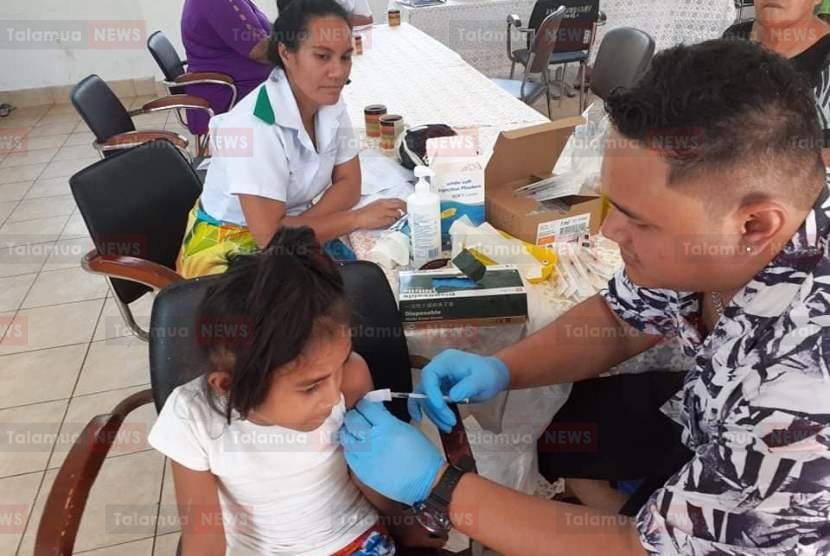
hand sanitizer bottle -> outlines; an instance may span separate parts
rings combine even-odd
[[[415,192],[407,198],[407,207],[412,249],[413,264],[416,269],[429,261],[439,258],[441,254],[440,196],[432,192],[430,183],[425,178],[436,175],[429,167],[417,166],[414,171],[415,176],[419,178],[415,188]]]

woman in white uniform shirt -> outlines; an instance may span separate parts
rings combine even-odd
[[[268,79],[243,99],[229,112],[213,118],[210,127],[213,155],[200,201],[192,212],[178,266],[180,274],[187,277],[223,272],[226,255],[233,251],[250,252],[265,246],[281,226],[310,226],[321,241],[330,241],[355,230],[388,227],[402,215],[405,204],[398,199],[379,201],[361,209],[351,210],[360,197],[361,177],[358,155],[359,142],[352,130],[341,93],[351,70],[352,36],[348,13],[333,0],[293,0],[282,12],[274,25],[268,54],[276,67]]]

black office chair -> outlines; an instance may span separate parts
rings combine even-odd
[[[754,8],[754,0],[734,0],[734,4],[738,12],[736,22],[740,22],[744,21],[744,10],[751,7]],[[751,19],[750,17],[746,19]]]
[[[148,340],[148,333],[138,326],[128,305],[149,292],[181,279],[175,271],[176,260],[182,243],[189,212],[202,192],[201,182],[188,162],[170,142],[157,140],[95,163],[72,176],[69,181],[71,190],[95,246],[82,260],[82,266],[89,272],[104,275],[108,281],[115,301],[127,325],[140,339]]]
[[[621,27],[609,31],[604,37],[593,65],[590,88],[595,95],[604,100],[618,88],[630,88],[647,71],[655,50],[655,40],[645,32],[635,28]]]
[[[123,421],[132,410],[153,401],[158,412],[174,388],[194,378],[206,369],[206,362],[197,342],[198,307],[215,275],[171,284],[159,293],[154,304],[151,319],[150,354],[151,388],[127,397],[110,413],[97,416],[85,428],[68,453],[48,496],[36,538],[35,555],[71,554],[87,498],[98,473]],[[340,264],[346,290],[354,310],[353,322],[354,350],[366,359],[376,387],[405,391],[412,391],[410,364],[421,367],[426,360],[410,360],[394,297],[386,278],[380,268],[370,262],[358,261]],[[457,408],[453,407],[459,423],[453,432],[441,437],[445,452],[451,463],[475,472],[475,464]],[[409,418],[404,405],[393,403],[390,409],[397,417],[405,420]],[[410,552],[402,549],[398,554],[438,555],[446,552],[417,549]]]
[[[527,65],[533,36],[545,18],[562,6],[567,9],[557,32],[556,42],[549,62],[550,66],[563,66],[556,69],[557,78],[550,83],[559,86],[563,94],[574,97],[575,93],[565,79],[568,63],[578,63],[580,67],[579,73],[581,82],[579,90],[579,101],[580,113],[584,110],[585,100],[585,78],[597,27],[605,22],[605,15],[600,11],[599,0],[538,0],[534,5],[527,28],[522,27],[521,20],[516,14],[507,17],[507,54],[511,62],[510,78],[513,78],[516,64]],[[527,47],[513,50],[512,35],[513,30],[527,35]]]
[[[528,104],[532,104],[543,92],[546,96],[549,119],[552,117],[549,71],[549,61],[555,47],[557,32],[566,10],[564,6],[560,6],[557,10],[547,15],[537,30],[533,32],[531,45],[522,80],[506,79],[490,79],[498,86],[516,98]]]
[[[96,138],[93,145],[102,157],[158,139],[164,139],[175,145],[195,164],[200,161],[193,160],[188,150],[189,142],[186,137],[168,130],[143,130],[137,131],[132,118],[140,115],[187,108],[205,111],[212,117],[213,113],[208,102],[202,98],[181,94],[159,98],[144,104],[141,108],[128,111],[107,84],[98,76],[94,74],[85,78],[74,87],[70,93],[70,99],[73,105]],[[206,153],[207,135],[197,138],[197,157],[202,157]]]
[[[209,84],[228,89],[229,97],[229,104],[223,109],[216,113],[223,113],[233,107],[238,99],[238,91],[233,78],[225,73],[217,72],[190,72],[185,69],[187,62],[181,58],[173,45],[162,31],[156,31],[147,38],[147,47],[165,77],[164,83],[170,95],[186,94],[185,85]],[[183,126],[187,127],[186,112],[177,109],[176,114],[179,121]]]

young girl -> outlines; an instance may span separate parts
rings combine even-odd
[[[171,459],[182,530],[182,554],[204,556],[215,554],[346,555],[393,555],[396,547],[386,528],[381,525],[374,504],[384,513],[401,512],[402,507],[351,481],[337,435],[346,411],[373,387],[365,361],[352,350],[349,325],[351,312],[336,265],[321,252],[310,228],[281,228],[266,249],[257,254],[234,256],[227,270],[208,291],[199,313],[199,337],[212,366],[208,373],[173,390],[149,435],[150,444]],[[438,546],[444,541],[424,538],[419,544]]]

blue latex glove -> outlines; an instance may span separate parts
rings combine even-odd
[[[380,403],[361,400],[355,408],[346,413],[343,426],[340,431],[340,441],[344,448],[347,464],[359,480],[377,492],[389,498],[405,504],[412,505],[427,498],[445,460],[439,451],[421,431],[395,417]]]
[[[439,354],[423,369],[420,382],[414,391],[426,395],[427,399],[417,400],[411,397],[408,401],[408,410],[413,419],[420,421],[423,409],[439,429],[445,432],[450,432],[456,423],[456,417],[442,397],[447,394],[451,400],[457,402],[468,399],[474,402],[481,402],[490,400],[508,387],[510,380],[510,373],[505,363],[496,357],[487,357],[458,350],[448,350]]]

